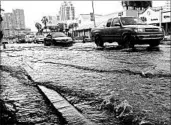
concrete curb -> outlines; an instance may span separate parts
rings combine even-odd
[[[56,91],[52,90],[40,85],[37,86],[38,88],[48,100],[56,110],[57,111],[62,115],[60,116],[64,118],[63,121],[65,125],[67,121],[67,123],[69,125],[95,125],[95,123],[93,123],[89,120],[84,117],[79,111],[78,113],[78,110],[65,99],[59,94]]]

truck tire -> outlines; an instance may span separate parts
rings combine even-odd
[[[129,34],[125,34],[124,36],[123,34],[123,39],[121,43],[119,45],[123,46],[125,48],[134,48],[134,45],[132,40],[133,40],[132,36]]]
[[[50,46],[51,45],[51,41],[44,41],[44,45],[46,46]]]
[[[95,38],[95,43],[97,46],[104,47],[104,43],[100,35],[96,35]]]
[[[152,41],[154,42],[150,43],[150,47],[155,47],[159,46],[160,42],[160,40],[155,40],[157,41]]]

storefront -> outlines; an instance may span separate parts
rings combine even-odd
[[[139,16],[142,20],[148,24],[151,24],[159,26],[161,25],[165,31],[166,35],[171,34],[171,11],[161,11],[163,12],[159,11],[161,10],[155,11],[150,8],[149,7],[146,11],[141,14],[139,14]]]
[[[167,36],[168,34],[171,35],[171,11],[165,11],[167,12],[163,12],[162,15],[162,25],[166,33]]]

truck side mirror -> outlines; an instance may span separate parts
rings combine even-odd
[[[106,26],[106,27],[110,27],[111,23],[109,21]]]

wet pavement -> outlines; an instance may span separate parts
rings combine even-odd
[[[68,125],[95,125],[95,123],[93,123],[89,120],[84,117],[79,111],[64,98],[58,93],[55,91],[51,89],[47,88],[43,86],[38,85],[39,89],[45,94],[48,99],[55,108],[56,109],[61,113],[63,118],[66,120]]]
[[[0,121],[1,125],[12,124],[31,124],[29,125],[36,124],[52,124],[61,125],[60,118],[52,109],[50,105],[48,105],[44,98],[40,93],[38,89],[33,83],[32,81],[27,78],[26,73],[21,67],[16,67],[2,66],[0,67],[1,75],[1,83],[0,88],[1,100],[4,100],[4,102],[8,111],[13,112],[13,122],[10,121],[4,122],[2,118]],[[0,114],[3,115],[6,119],[5,114]]]
[[[118,50],[115,44],[107,44],[105,50],[97,49],[94,43],[75,43],[74,45],[69,47],[49,46],[47,47],[41,44],[16,44],[7,45],[7,49],[1,51],[2,65],[10,65],[17,66],[19,65],[25,68],[29,74],[37,84],[46,86],[58,92],[77,108],[78,111],[88,119],[97,124],[102,125],[114,125],[120,124],[111,112],[107,112],[99,108],[103,100],[108,98],[113,94],[119,94],[121,100],[127,99],[134,109],[134,112],[138,114],[142,112],[145,114],[145,118],[163,124],[170,124],[170,80],[171,76],[170,69],[170,45],[160,45],[160,49],[148,51],[146,46],[137,46],[137,50],[134,51],[127,49]]]

